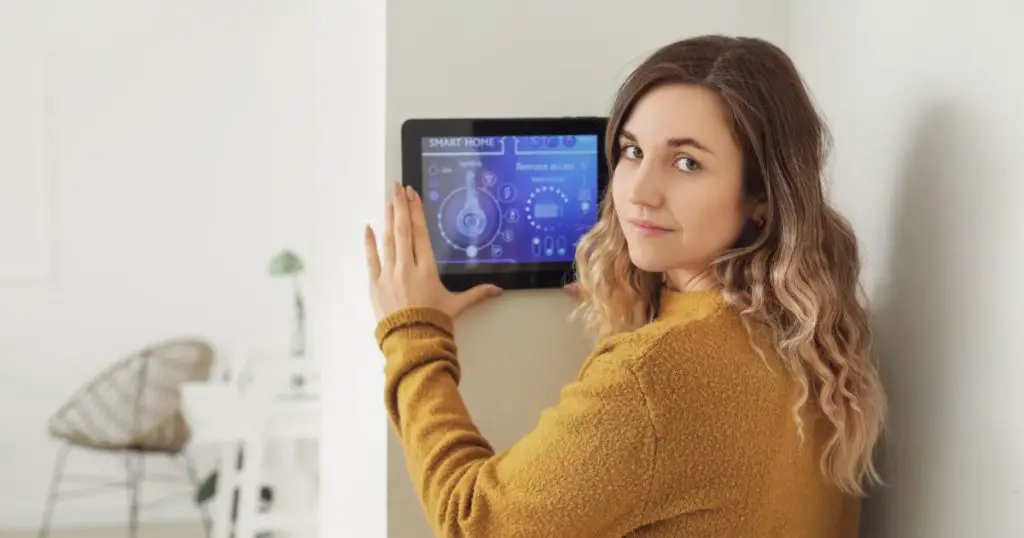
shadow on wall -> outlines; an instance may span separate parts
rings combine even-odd
[[[941,529],[929,528],[936,519],[927,517],[937,508],[929,493],[941,491],[949,474],[942,440],[948,439],[952,409],[950,389],[953,383],[950,337],[955,331],[956,295],[949,292],[966,281],[960,274],[956,251],[958,184],[972,173],[954,157],[963,153],[964,118],[953,105],[943,104],[925,109],[912,133],[902,173],[894,179],[901,182],[895,191],[891,250],[884,285],[874,304],[875,353],[879,357],[882,379],[888,393],[890,406],[884,453],[879,454],[883,479],[887,485],[876,490],[865,504],[861,536],[875,538],[945,535]]]

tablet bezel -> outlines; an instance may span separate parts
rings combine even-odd
[[[401,131],[402,185],[410,186],[422,196],[424,194],[421,140],[425,137],[558,135],[595,133],[598,138],[597,201],[594,211],[598,211],[606,190],[609,176],[605,154],[605,134],[608,118],[597,116],[588,117],[532,118],[417,118],[404,120]],[[462,291],[479,284],[493,284],[505,289],[540,289],[561,287],[574,280],[573,262],[520,263],[503,270],[489,270],[485,265],[481,270],[467,273],[445,273],[442,266],[438,267],[442,282],[450,291]]]

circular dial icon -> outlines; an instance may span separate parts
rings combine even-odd
[[[526,201],[525,214],[530,225],[537,230],[546,232],[555,230],[560,218],[565,214],[565,209],[569,202],[569,198],[557,187],[546,185],[537,188],[530,193]]]
[[[455,249],[464,252],[470,257],[475,257],[481,250],[492,242],[500,230],[502,218],[501,209],[497,200],[487,191],[477,187],[475,171],[466,171],[464,186],[451,192],[442,202],[437,216],[440,233],[445,242]]]

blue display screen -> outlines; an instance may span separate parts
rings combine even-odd
[[[578,240],[596,223],[598,187],[599,137],[591,133],[535,136],[434,137],[422,138],[423,198],[435,256],[443,272],[464,272],[482,264],[526,264],[573,261]]]

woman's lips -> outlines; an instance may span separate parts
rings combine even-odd
[[[653,222],[640,219],[630,219],[628,222],[638,234],[645,236],[654,236],[666,234],[672,231],[671,229],[660,226]]]

